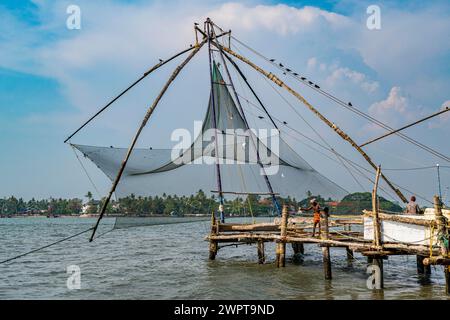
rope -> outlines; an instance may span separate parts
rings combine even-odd
[[[348,104],[338,98],[327,92],[321,89],[313,83],[309,83],[306,79],[302,79],[299,75],[295,75],[284,68],[280,66],[254,49],[247,45],[242,42],[233,36],[231,36],[235,41],[280,70],[283,71],[283,74],[288,75],[319,93],[347,109],[390,132],[395,134],[401,138],[430,153],[450,163],[450,158],[427,146],[409,137],[402,133],[398,132],[394,132],[394,129],[373,117],[352,106],[351,104]]]
[[[272,88],[272,89],[276,91],[277,93],[288,106],[296,113],[298,117],[304,121],[307,125],[319,138],[322,142],[328,146],[328,147],[333,153],[342,165],[349,173],[357,184],[363,191],[365,189],[364,188],[349,169],[343,162],[339,155],[331,146],[320,134],[299,112],[279,91],[268,79],[262,75],[260,75]]]
[[[76,153],[76,148],[71,144],[70,144],[75,154],[75,155],[79,162],[82,168],[96,192],[100,199],[101,197],[101,195],[98,189],[93,181],[90,176],[83,163],[79,157],[77,151]]]
[[[433,246],[432,240],[434,233],[434,224],[431,224],[430,229],[430,259],[433,255],[432,244]]]
[[[115,230],[114,226],[112,229],[100,234],[93,239],[97,239]]]
[[[68,237],[64,238],[53,243],[47,245],[19,255],[0,262],[0,264],[3,264],[17,259],[25,256],[42,250],[52,246],[71,239],[90,231],[94,229],[93,227]]]
[[[245,192],[248,192],[248,188],[247,188],[245,180],[243,174],[241,166],[238,162],[237,164],[238,170],[242,185]],[[253,224],[257,223],[256,222],[253,212],[253,210],[248,194],[247,196],[247,200],[249,208],[249,209],[252,219]],[[237,78],[242,90],[243,90],[243,87],[241,79],[238,76]],[[248,100],[247,98],[246,98],[244,98],[245,102],[246,100],[248,105]],[[241,96],[241,95],[236,92],[237,95]]]

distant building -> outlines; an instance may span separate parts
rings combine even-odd
[[[101,201],[97,200],[92,200],[88,202],[84,204],[83,204],[81,212],[83,214],[92,213],[96,213],[99,211],[99,207],[101,203]]]

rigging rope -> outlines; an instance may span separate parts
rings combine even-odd
[[[76,148],[71,144],[70,144],[82,168],[88,178],[90,182],[94,188],[99,198],[101,198],[101,195],[98,189],[93,181],[90,176],[84,165],[78,155],[76,151]]]
[[[45,249],[60,243],[71,239],[81,235],[94,229],[94,227],[92,227],[90,228],[78,233],[62,239],[52,243],[44,246],[19,255],[5,260],[0,262],[0,264],[3,264],[17,259],[28,255]]]
[[[320,134],[299,112],[279,91],[271,82],[261,75],[266,82],[267,83],[271,86],[288,106],[299,116],[316,135],[321,139],[323,143],[327,145],[330,150],[334,153],[336,157],[339,161],[349,173],[361,189],[364,190],[364,188],[361,184],[360,182],[343,162],[339,155],[331,146]]]
[[[332,150],[316,141],[310,137],[306,135],[285,123],[281,120],[274,116],[272,116],[276,121],[303,137],[310,141],[329,152],[335,154]],[[373,179],[372,179],[360,171],[357,167],[362,169],[369,173],[373,173],[370,170],[362,166],[347,158],[341,154],[338,155],[345,161],[361,176],[368,180],[369,182],[374,183]],[[301,140],[295,137],[287,132],[283,130],[282,132],[299,142],[310,148],[315,151],[323,155],[332,161],[338,164],[343,165],[334,159]],[[397,187],[405,191],[415,195],[419,198],[431,204],[434,203],[426,198],[426,197],[408,189],[397,184],[392,183]],[[391,199],[395,201],[395,197],[391,193],[380,186],[380,190]],[[250,105],[257,109],[261,111],[258,106],[250,101],[248,101]],[[264,121],[268,122],[265,118]],[[449,167],[447,166],[441,166],[444,167]]]
[[[244,43],[233,36],[231,36],[235,41],[245,47],[252,52],[261,58],[274,66],[283,72],[284,75],[288,75],[319,93],[340,105],[345,108],[355,113],[382,128],[395,134],[401,138],[430,153],[441,159],[445,161],[450,162],[450,158],[427,146],[409,137],[402,133],[398,132],[394,132],[395,130],[386,124],[369,115],[358,109],[354,107],[349,103],[346,103],[340,99],[327,92],[323,90],[312,82],[307,81],[305,77],[299,77],[299,75],[288,71],[283,67],[263,55],[254,49]],[[236,45],[235,47],[236,51],[237,51]]]

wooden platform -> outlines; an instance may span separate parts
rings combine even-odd
[[[450,260],[438,237],[431,235],[430,240],[413,242],[389,241],[389,237],[384,237],[381,229],[376,233],[372,227],[373,236],[368,237],[367,229],[365,237],[363,221],[369,218],[378,222],[380,227],[383,221],[408,224],[414,229],[418,227],[436,230],[436,235],[440,232],[447,232],[446,218],[441,214],[436,214],[434,220],[421,217],[407,217],[377,212],[365,211],[363,216],[355,216],[335,217],[321,216],[320,236],[317,229],[314,237],[312,233],[313,223],[313,217],[289,217],[287,207],[283,207],[283,213],[281,218],[275,218],[273,222],[249,224],[235,223],[220,223],[213,215],[211,223],[211,233],[204,239],[210,242],[209,253],[210,260],[214,260],[220,248],[219,243],[236,244],[257,244],[257,263],[265,263],[264,242],[276,242],[276,255],[275,266],[280,267],[285,266],[286,244],[290,243],[295,253],[304,253],[304,244],[316,244],[323,250],[324,274],[326,279],[332,279],[331,269],[330,248],[347,248],[347,259],[354,259],[355,252],[367,257],[368,262],[377,266],[382,270],[384,260],[393,255],[417,255],[417,272],[427,274],[431,273],[430,264],[439,264],[445,266],[446,289],[449,294],[449,270]]]

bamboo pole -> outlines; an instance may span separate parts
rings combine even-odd
[[[431,273],[431,269],[429,265],[424,263],[424,260],[427,259],[426,256],[420,255],[416,255],[416,257],[417,273],[420,275],[430,275]]]
[[[434,202],[435,218],[437,226],[438,236],[442,236],[446,235],[446,219],[442,212],[442,208],[441,199],[436,194],[434,197]],[[445,245],[442,241],[440,241],[441,247],[441,255],[445,257],[446,256],[448,256],[448,250]]]
[[[431,226],[437,226],[436,221],[432,220],[428,220],[420,218],[404,217],[406,216],[387,214],[379,212],[378,211],[378,215],[379,219],[384,220],[392,221],[396,222],[400,222],[408,224],[418,225],[430,227]],[[373,211],[363,210],[363,213],[367,216],[373,217],[374,215]]]
[[[108,108],[111,105],[131,89],[139,83],[150,74],[157,69],[183,54],[188,52],[194,49],[194,46],[184,50],[165,60],[160,62],[152,67],[147,71],[138,79],[109,102],[92,116],[86,121],[76,130],[64,140],[64,144],[68,141],[74,136],[95,118]]]
[[[383,258],[379,257],[374,257],[373,260],[372,264],[378,267],[380,271],[379,275],[380,277],[380,289],[383,289],[384,287],[384,271],[383,262]]]
[[[285,257],[286,243],[287,229],[288,213],[288,209],[286,205],[284,205],[282,211],[282,216],[280,230],[280,237],[277,243],[277,248],[276,253],[277,259],[277,267],[285,267]]]
[[[331,264],[330,251],[330,247],[326,245],[322,247],[323,260],[324,274],[326,280],[331,280],[332,278]],[[329,237],[328,214],[325,211],[324,213],[321,217],[321,225],[323,229],[321,233],[322,237],[322,239],[327,240],[329,239]]]
[[[180,72],[186,65],[196,54],[206,42],[206,39],[201,42],[199,46],[195,48],[183,62],[175,69],[157,97],[156,98],[144,117],[141,124],[136,133],[129,147],[126,155],[124,159],[121,164],[119,171],[113,183],[108,195],[103,203],[99,216],[93,230],[91,237],[89,241],[92,242],[96,231],[101,220],[105,212],[111,198],[121,178],[125,168],[133,150],[136,143],[141,133],[158,104],[167,90],[171,84],[176,78]]]
[[[447,241],[448,239],[447,220],[442,212],[442,204],[441,200],[439,196],[435,195],[434,198],[435,220],[436,220],[438,232],[438,239],[440,247],[441,256],[447,258],[441,261],[442,264],[446,263],[449,257],[450,258],[447,246],[442,239],[443,238],[447,237]],[[446,294],[450,296],[450,265],[445,264],[444,271],[445,283],[446,281],[445,290]]]
[[[354,259],[354,254],[353,250],[352,250],[348,247],[346,247],[346,253],[347,261],[348,265],[351,265]]]
[[[304,244],[302,243],[291,243],[293,251],[294,251],[294,255],[300,254],[304,254]]]
[[[379,217],[378,215],[379,211],[377,192],[379,182],[379,178],[381,173],[381,168],[382,167],[378,166],[376,176],[375,182],[372,193],[372,208],[373,216],[372,221],[373,219],[374,239],[374,245],[381,248],[381,229]]]
[[[241,113],[242,118],[247,129],[250,130],[250,128],[243,108],[240,101],[239,97],[237,93],[231,76],[224,55],[225,55],[222,48],[218,42],[215,42],[215,46],[219,49],[220,56],[225,70],[237,104]],[[276,198],[269,178],[266,172],[266,170],[260,158],[258,140],[255,143],[253,136],[254,135],[250,135],[250,139],[252,144],[256,151],[257,162],[263,174],[264,180],[270,193],[272,194],[272,200],[276,209],[279,215],[280,214],[280,210],[277,198]],[[207,20],[211,27],[212,32],[215,37],[214,25],[209,18]]]
[[[427,266],[430,265],[450,265],[450,258],[442,256],[434,256],[432,257],[427,257],[423,259],[423,264]]]
[[[215,142],[214,143],[216,163],[215,165],[216,171],[216,178],[219,196],[219,208],[220,222],[225,223],[224,202],[224,196],[222,192],[222,185],[220,164],[219,157],[219,151],[217,130],[217,126],[216,107],[214,90],[213,67],[212,59],[211,42],[212,34],[210,28],[209,17],[205,23],[205,27],[207,28],[208,54],[208,56],[210,75],[211,97],[212,109],[213,125]]]
[[[243,56],[238,54],[231,49],[217,44],[215,45],[219,46],[223,50],[237,58],[250,66],[257,71],[265,76],[279,86],[285,89],[299,100],[327,125],[333,130],[342,138],[352,145],[364,158],[375,170],[378,169],[376,165],[363,149],[362,150],[356,142],[346,133],[335,124],[333,123],[324,116],[315,108],[301,95],[287,85],[281,80],[273,74],[266,71],[261,68]],[[407,202],[406,198],[400,190],[394,186],[386,176],[381,172],[381,176],[389,186],[398,196],[404,203],[408,203]]]
[[[258,240],[257,244],[258,262],[260,264],[264,264],[265,262],[265,256],[264,245],[264,241],[262,240]]]
[[[218,246],[218,242],[214,240],[210,240],[209,245],[209,260],[215,260],[216,254],[217,256]],[[210,235],[212,236],[217,235],[219,230],[217,225],[215,216],[214,211],[213,211],[211,215],[211,228]]]
[[[244,231],[272,231],[276,232],[280,229],[280,225],[273,223],[260,223],[256,224],[220,224],[220,231],[223,232]]]
[[[446,108],[430,115],[426,117],[404,126],[398,129],[394,130],[391,131],[376,138],[370,140],[360,145],[360,147],[366,146],[372,143],[391,135],[401,131],[415,125],[432,118],[446,112],[450,111],[450,107],[446,107]]]

